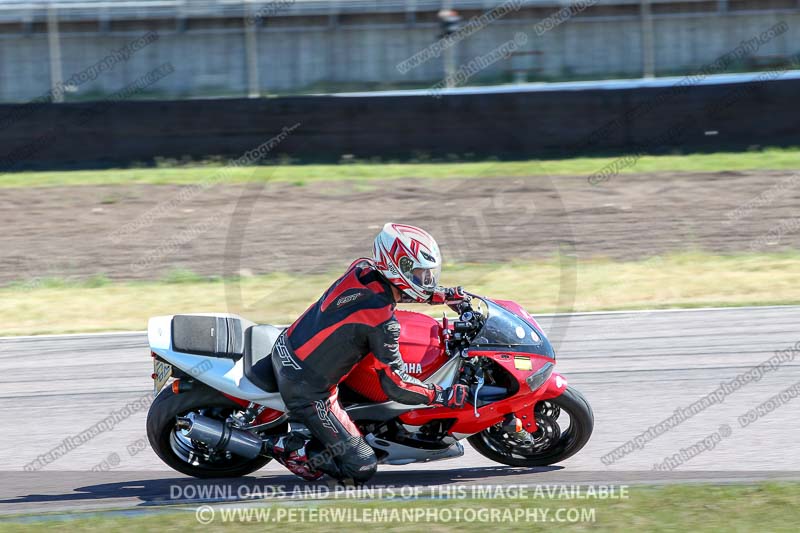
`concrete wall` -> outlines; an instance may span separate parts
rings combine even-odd
[[[395,66],[437,40],[438,24],[421,19],[409,24],[402,15],[359,16],[355,21],[317,17],[285,17],[257,29],[259,81],[262,94],[370,88],[378,86],[428,86],[444,78],[442,58],[433,59],[403,75]],[[159,39],[67,96],[67,100],[114,93],[161,63],[171,62],[176,72],[150,89],[151,94],[162,97],[247,95],[248,78],[245,43],[241,19],[210,19],[186,24],[186,31],[176,31],[175,21],[135,21],[111,25],[109,31],[100,31],[96,24],[62,25],[61,46],[63,77],[79,72],[147,31],[158,31]],[[642,71],[641,21],[638,15],[590,16],[590,9],[538,37],[533,26],[556,8],[512,13],[462,41],[456,49],[456,65],[464,65],[524,31],[530,38],[520,51],[537,51],[540,55],[523,55],[501,60],[475,75],[474,81],[509,80],[513,69],[529,71],[528,80],[640,75]],[[654,17],[656,73],[691,72],[782,20],[789,29],[754,53],[758,56],[786,56],[800,52],[800,12],[788,11],[711,14],[671,13]],[[25,101],[46,93],[50,85],[48,41],[44,26],[37,23],[27,31],[12,25],[0,25],[0,101]]]

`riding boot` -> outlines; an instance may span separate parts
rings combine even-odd
[[[306,450],[307,440],[300,435],[293,433],[276,437],[271,437],[265,440],[264,449],[267,455],[272,457],[296,475],[307,481],[315,481],[325,474],[314,467],[313,462],[309,462],[309,458]]]

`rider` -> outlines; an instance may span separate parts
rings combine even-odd
[[[424,383],[405,373],[399,347],[400,325],[393,313],[397,303],[453,303],[466,298],[461,288],[447,289],[437,286],[442,263],[439,248],[433,237],[420,228],[387,222],[374,241],[373,259],[359,259],[299,318],[278,338],[271,357],[263,360],[266,365],[271,359],[281,395],[289,411],[291,419],[304,424],[325,449],[321,451],[305,450],[306,439],[292,434],[271,441],[271,454],[294,473],[308,480],[318,479],[324,472],[335,478],[359,483],[368,480],[377,470],[377,457],[338,401],[338,385],[367,354],[372,353],[379,362],[379,381],[388,398],[404,404],[439,404],[451,407],[463,407],[467,392],[466,386],[457,384],[447,389]]]

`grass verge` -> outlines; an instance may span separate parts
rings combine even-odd
[[[800,251],[777,254],[747,254],[724,256],[701,253],[685,253],[654,257],[644,261],[619,262],[597,259],[575,262],[554,260],[520,263],[451,265],[444,269],[443,284],[461,285],[473,292],[491,297],[515,299],[533,314],[570,310],[580,311],[723,306],[800,304]],[[234,312],[258,322],[285,324],[301,314],[340,273],[298,277],[281,273],[231,280],[209,280],[187,273],[180,273],[158,282],[113,283],[100,275],[77,283],[60,280],[31,280],[0,288],[0,335],[17,335],[145,329],[148,317],[163,314],[203,312]],[[440,313],[441,309],[421,305],[421,310]]]
[[[350,180],[357,181],[400,178],[464,178],[519,177],[539,175],[555,175],[588,176],[614,161],[619,157],[578,157],[580,158],[516,161],[449,162],[354,162],[343,164],[311,165],[283,165],[225,168],[225,183],[288,181],[300,185],[317,181]],[[212,162],[183,166],[171,160],[155,168],[33,172],[22,172],[0,175],[0,187],[35,187],[89,185],[171,184],[189,184],[211,179],[222,169],[222,162]],[[760,151],[725,153],[674,155],[646,155],[637,160],[636,164],[623,169],[620,173],[683,172],[704,172],[800,169],[800,148],[771,148]]]
[[[252,508],[249,522],[246,506],[242,515],[233,514],[230,520],[224,520],[222,510],[217,507],[212,523],[202,526],[204,531],[263,530],[278,527],[290,527],[293,532],[318,531],[322,522],[338,531],[446,531],[485,531],[488,526],[504,531],[528,531],[555,527],[568,531],[640,531],[747,532],[751,531],[794,532],[800,520],[800,483],[763,483],[756,485],[677,485],[662,487],[629,487],[627,497],[610,499],[549,499],[536,497],[532,488],[523,499],[465,499],[356,502],[349,500],[305,503],[291,506],[269,505]],[[20,517],[0,521],[0,531],[14,533],[32,530],[41,531],[105,532],[110,531],[182,531],[199,526],[195,512],[191,510],[178,513],[150,514],[103,514],[90,517],[54,517],[22,523]],[[302,515],[318,519],[300,521]],[[382,521],[374,520],[375,516],[388,517]],[[456,516],[474,518],[457,521]],[[363,522],[354,522],[353,517],[361,517]]]

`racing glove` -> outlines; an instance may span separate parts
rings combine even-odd
[[[449,388],[445,389],[437,386],[435,398],[433,403],[452,408],[458,408],[463,407],[468,395],[468,386],[461,384],[456,384]]]
[[[442,304],[448,304],[455,303],[466,300],[469,298],[464,291],[462,287],[445,288],[440,286],[435,289],[428,303],[433,305]]]

